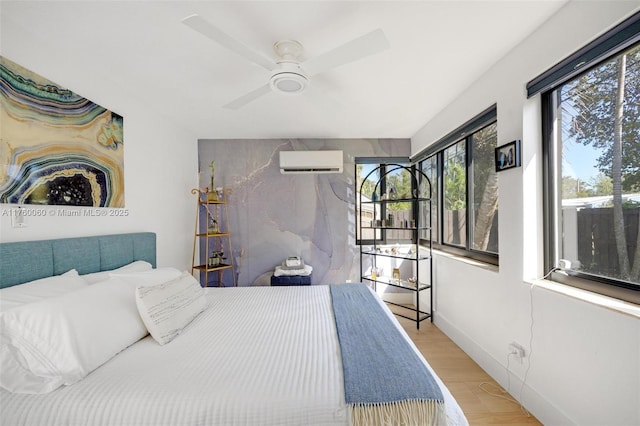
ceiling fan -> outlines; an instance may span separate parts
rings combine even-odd
[[[292,40],[283,40],[275,42],[273,47],[278,59],[274,61],[246,46],[225,33],[197,14],[183,18],[182,22],[191,28],[255,64],[259,65],[271,72],[268,83],[222,106],[229,109],[237,109],[272,91],[290,95],[302,93],[308,87],[311,77],[337,67],[380,52],[390,47],[389,42],[380,28],[348,42],[330,51],[305,61],[301,62],[300,58],[304,48],[299,42]]]

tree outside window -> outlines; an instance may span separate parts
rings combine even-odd
[[[443,236],[443,242],[448,244],[465,247],[466,243],[466,187],[467,183],[466,170],[466,148],[465,141],[463,140],[445,149],[443,155],[444,155],[443,178],[444,183],[443,202],[443,216],[442,220]]]
[[[498,179],[494,163],[494,154],[497,143],[497,124],[493,123],[488,126],[474,133],[471,137],[472,163],[473,201],[470,214],[473,219],[472,228],[471,249],[498,254]]]

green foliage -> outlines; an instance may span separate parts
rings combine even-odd
[[[453,160],[448,163],[445,169],[444,180],[445,191],[444,192],[444,208],[447,210],[461,210],[466,208],[466,173],[464,165],[457,161]]]
[[[613,186],[611,178],[600,172],[598,176],[590,178],[588,182],[568,176],[562,176],[562,196],[564,199],[571,198],[581,198],[597,196],[607,196],[613,194]]]
[[[408,170],[399,167],[397,171],[392,171],[385,176],[387,193],[391,187],[395,190],[396,198],[407,198],[411,197],[412,191],[412,187],[411,176]],[[357,180],[356,184],[359,192],[361,190],[363,196],[371,198],[374,190],[379,200],[382,197],[380,185],[376,187],[379,179],[379,173],[374,173],[370,175],[368,179],[364,180],[366,176],[365,175],[363,164],[356,164]],[[386,209],[394,211],[409,210],[412,204],[405,202],[399,202],[397,203],[387,203]]]
[[[593,191],[593,196],[605,195],[609,195],[613,193],[613,186],[612,179],[608,176],[600,172],[596,177],[590,179],[589,184]]]
[[[612,177],[613,150],[616,103],[616,96],[618,88],[617,73],[618,61],[608,61],[574,81],[567,84],[562,89],[561,96],[563,103],[563,115],[571,117],[570,121],[563,123],[564,130],[579,143],[603,151],[597,161],[598,170],[608,177]],[[629,192],[640,192],[640,45],[626,53],[627,66],[624,80],[625,86],[622,126],[622,190]]]
[[[402,199],[410,198],[412,193],[411,178],[409,173],[406,169],[402,169],[397,172],[388,174],[387,177],[387,189],[394,188],[396,195],[396,197]],[[406,202],[400,202],[398,203],[391,203],[387,205],[387,210],[398,211],[408,210],[411,208],[411,204]]]

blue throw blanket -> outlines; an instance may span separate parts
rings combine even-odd
[[[353,424],[445,424],[445,420],[443,396],[437,384],[427,368],[411,346],[399,332],[371,291],[364,284],[343,284],[330,286],[344,373],[345,401],[351,407]]]

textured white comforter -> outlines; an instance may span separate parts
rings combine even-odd
[[[80,382],[45,395],[20,395],[0,390],[0,425],[172,425],[349,425],[349,415],[344,400],[342,371],[339,351],[328,286],[302,286],[298,287],[211,288],[206,291],[211,306],[171,343],[161,346],[148,337],[126,349]],[[464,416],[448,391],[443,387],[449,424],[466,424]]]

